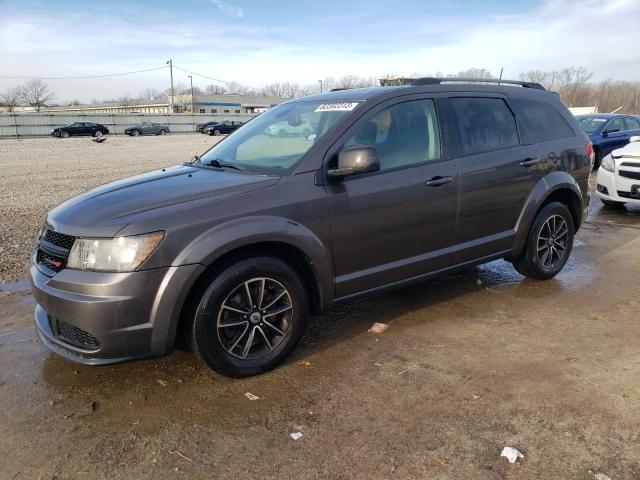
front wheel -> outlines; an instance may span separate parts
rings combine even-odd
[[[103,136],[103,132],[99,130],[96,130],[94,133],[94,137],[99,138]]]
[[[68,132],[64,131],[63,130],[60,134],[60,138],[69,138],[70,136],[70,134]]]
[[[513,262],[516,270],[523,275],[537,279],[550,279],[559,273],[567,262],[572,248],[574,236],[574,224],[572,215],[566,206],[559,202],[553,202],[544,206],[535,218],[530,230],[525,248],[521,256]]]
[[[216,136],[220,136],[221,134],[220,130],[216,129],[212,131],[210,135]]]
[[[302,336],[309,313],[307,292],[297,272],[286,263],[274,257],[253,257],[239,262],[226,268],[204,284],[200,291],[196,294],[186,334],[187,340],[194,354],[215,371],[227,376],[242,377],[253,375],[269,370],[282,363],[295,347]]]

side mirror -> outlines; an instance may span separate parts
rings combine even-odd
[[[356,145],[345,147],[339,152],[336,167],[328,170],[328,176],[332,178],[340,178],[354,174],[370,172],[376,171],[380,169],[380,164],[376,149],[369,146]]]
[[[608,129],[604,131],[602,136],[605,137],[607,137],[609,134],[619,132],[620,130],[619,128],[616,128],[612,129]]]

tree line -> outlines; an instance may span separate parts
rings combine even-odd
[[[557,92],[568,107],[595,106],[599,112],[608,112],[617,111],[633,114],[640,114],[640,82],[605,80],[596,83],[590,82],[593,74],[583,67],[572,67],[554,71],[545,71],[533,70],[519,74],[520,80],[540,83],[548,90]],[[380,85],[376,77],[361,77],[350,73],[339,78],[327,77],[310,86],[291,82],[280,82],[269,84],[259,88],[244,86],[236,82],[229,82],[224,85],[210,84],[203,88],[193,87],[193,95],[217,95],[230,94],[274,97],[287,99],[305,96],[337,88],[357,88]],[[55,104],[55,94],[43,80],[34,79],[0,93],[0,106],[10,112],[21,106],[29,106],[39,112],[42,108],[61,105],[72,106],[82,105],[78,100]],[[130,106],[144,104],[167,103],[170,95],[170,89],[146,88],[134,96],[128,95],[111,99],[92,99],[91,105],[109,105]],[[431,74],[414,73],[411,77],[457,77],[489,79],[495,79],[494,75],[486,69],[473,68],[453,74],[438,72]],[[177,97],[178,103],[190,104],[191,87],[179,81],[174,87],[174,93]],[[391,74],[382,77],[389,78]]]

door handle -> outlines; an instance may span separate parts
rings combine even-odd
[[[541,159],[539,158],[526,158],[526,159],[520,162],[520,165],[524,167],[528,167],[531,166],[536,165],[541,162]]]
[[[451,176],[435,176],[428,180],[426,183],[427,186],[433,186],[435,187],[443,185],[449,183],[453,181],[453,177]]]

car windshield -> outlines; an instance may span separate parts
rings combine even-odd
[[[232,135],[209,150],[201,158],[198,162],[207,164],[214,160],[239,166],[246,171],[265,174],[283,175],[290,172],[314,143],[329,131],[337,121],[355,107],[358,103],[296,102],[279,105],[258,116],[235,131]]]
[[[602,128],[607,121],[607,118],[595,117],[586,117],[578,119],[581,127],[585,133],[590,134],[596,133],[598,130]]]

